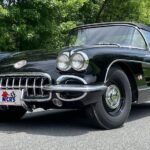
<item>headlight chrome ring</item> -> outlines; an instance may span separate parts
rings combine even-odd
[[[74,53],[71,57],[71,66],[74,70],[78,71],[82,71],[87,69],[89,64],[89,59],[87,55],[83,52],[76,52],[78,53]]]
[[[57,68],[62,71],[67,71],[71,68],[70,63],[69,53],[67,52],[63,52],[65,53],[60,54],[57,59]]]

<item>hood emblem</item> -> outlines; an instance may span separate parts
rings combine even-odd
[[[19,69],[23,67],[27,64],[27,61],[26,60],[22,60],[14,64],[14,68]]]

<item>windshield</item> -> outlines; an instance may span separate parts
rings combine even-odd
[[[98,45],[108,44],[128,46],[133,46],[133,40],[134,34],[136,29],[133,27],[120,25],[116,26],[116,25],[114,26],[96,27],[86,28],[82,28],[77,30],[73,30],[70,35],[69,40],[68,46],[73,46],[90,45]],[[145,41],[142,39],[140,39],[144,41],[141,42],[144,42]],[[135,47],[137,46],[135,45],[134,45]],[[143,49],[143,44],[142,47]],[[137,47],[139,47],[138,45]]]

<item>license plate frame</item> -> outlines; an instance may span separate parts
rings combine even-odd
[[[0,90],[0,105],[7,106],[21,106],[22,105],[21,100],[22,94],[22,90],[11,90],[3,89],[5,90]]]

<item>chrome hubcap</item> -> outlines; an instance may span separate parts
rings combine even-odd
[[[106,93],[106,98],[105,96],[106,104],[107,104],[109,108],[114,109],[115,109],[119,106],[121,98],[121,96],[119,88],[115,85],[111,85],[107,88]]]

